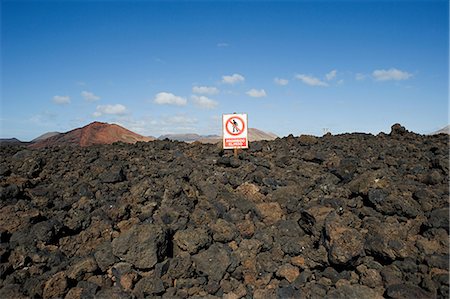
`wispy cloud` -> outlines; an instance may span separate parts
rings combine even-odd
[[[335,78],[336,78],[337,73],[337,69],[336,71],[335,69],[331,71],[325,75],[327,81],[330,81],[334,79]]]
[[[70,97],[68,96],[63,96],[55,95],[52,99],[53,103],[58,104],[56,105],[61,105],[70,104],[71,102]]]
[[[98,117],[104,115],[104,114],[111,115],[123,115],[127,113],[127,109],[124,105],[120,104],[115,104],[111,105],[107,104],[109,105],[98,105],[95,112],[93,114],[94,117]]]
[[[222,76],[222,83],[230,84],[234,84],[245,81],[245,80],[244,76],[236,73],[232,75],[228,75]]]
[[[355,76],[355,78],[357,81],[361,81],[365,79],[367,76],[367,75],[362,73],[357,73]]]
[[[197,94],[201,94],[212,95],[217,94],[219,93],[219,89],[215,87],[201,86],[195,86],[192,88],[192,92]]]
[[[82,90],[81,95],[86,101],[91,102],[97,101],[100,100],[100,97],[91,92],[87,91],[83,91]]]
[[[372,74],[373,78],[377,81],[381,81],[396,80],[394,81],[406,80],[413,76],[413,74],[409,73],[408,72],[399,70],[395,68],[391,68],[387,70],[383,69],[379,70],[374,70]]]
[[[58,115],[52,112],[48,111],[44,111],[40,113],[35,115],[34,115],[30,118],[27,120],[30,122],[34,125],[43,126],[47,126],[53,124],[55,120],[56,120]]]
[[[223,47],[227,47],[230,45],[228,43],[222,42],[220,43],[219,44],[218,42],[217,47],[222,48]]]
[[[256,90],[258,89],[251,89],[245,93],[247,94],[247,95],[251,97],[259,98],[262,97],[266,97],[267,95],[264,89]]]
[[[328,86],[328,84],[315,77],[303,74],[298,74],[294,77],[297,79],[308,85],[313,86]]]
[[[289,80],[281,78],[274,78],[274,80],[275,84],[283,86],[287,85],[289,82]]]
[[[168,116],[164,118],[163,117],[162,124],[167,125],[190,125],[195,124],[199,121],[194,117],[192,117],[185,115],[187,114],[176,114],[178,115]]]
[[[212,109],[218,106],[218,102],[205,96],[201,96],[193,95],[191,97],[194,103],[199,107],[207,109]]]
[[[166,92],[161,92],[157,94],[156,95],[153,101],[157,104],[162,105],[172,105],[183,106],[187,104],[187,102],[186,98],[174,95],[174,94]]]
[[[133,118],[130,114],[125,116],[118,116],[113,119],[112,122],[128,129],[132,131],[145,136],[149,136],[154,129],[159,127],[158,125],[158,121],[149,116],[137,119]]]
[[[158,57],[153,57],[153,60],[158,63],[165,64],[166,62],[162,59]]]

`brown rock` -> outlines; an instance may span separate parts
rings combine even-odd
[[[221,218],[219,218],[216,222],[210,225],[213,235],[213,237],[214,241],[223,242],[227,242],[231,241],[235,238],[237,231],[235,225]]]
[[[276,273],[277,276],[282,277],[286,279],[290,282],[292,283],[299,275],[300,273],[298,268],[290,264],[285,264],[281,266]]]
[[[360,273],[360,282],[363,284],[372,288],[379,287],[383,285],[383,283],[382,278],[378,270],[372,269],[366,269]]]
[[[66,274],[63,272],[58,272],[45,282],[44,287],[43,294],[43,298],[58,298],[63,296],[68,286]]]
[[[207,230],[202,228],[198,228],[196,229],[192,229],[180,230],[176,232],[173,238],[176,245],[181,249],[187,251],[191,254],[195,254],[202,248],[209,244],[211,240]]]
[[[82,260],[70,268],[67,275],[70,279],[78,280],[84,276],[85,274],[92,273],[98,268],[97,264],[94,258],[93,257],[89,257]]]
[[[94,252],[99,245],[105,242],[109,242],[111,239],[111,233],[112,231],[111,224],[106,221],[94,220],[93,221],[90,226],[86,229],[80,232],[78,235],[65,237],[61,238],[59,242],[60,250],[65,254],[71,256],[75,255],[78,256],[85,256],[90,254]]]
[[[253,222],[250,220],[246,219],[238,223],[237,224],[236,226],[240,233],[243,238],[251,238],[253,235],[255,231],[255,227]]]
[[[242,298],[233,292],[229,292],[231,293],[227,293],[223,295],[223,299],[237,299]]]
[[[292,264],[303,269],[305,268],[305,261],[304,257],[300,256],[296,256],[291,258],[291,264]]]
[[[82,293],[83,289],[79,287],[75,287],[70,289],[64,298],[67,299],[81,299],[82,297]]]
[[[364,240],[362,235],[358,231],[354,229],[345,229],[338,233],[336,238],[332,239],[330,243],[329,258],[330,262],[336,264],[345,264],[353,260],[363,253]]]
[[[237,256],[238,256],[241,261],[244,261],[248,259],[255,259],[262,246],[262,242],[256,239],[244,239],[240,242],[239,247],[236,251]]]
[[[236,188],[236,191],[240,193],[247,199],[255,203],[260,203],[264,201],[265,196],[259,192],[259,187],[251,183],[247,182],[243,184]]]
[[[134,217],[126,220],[120,221],[121,222],[117,223],[117,226],[121,232],[125,232],[132,228],[135,224],[139,223],[140,221],[138,218]]]
[[[123,288],[124,290],[129,291],[133,288],[134,284],[137,280],[138,276],[137,273],[133,272],[132,272],[124,274],[120,278],[120,284]]]
[[[277,298],[276,293],[277,292],[273,289],[258,289],[254,291],[253,296],[254,299],[273,299]]]
[[[383,299],[383,296],[376,291],[366,286],[362,285],[353,285],[343,284],[328,293],[325,298],[330,299],[357,299],[364,298]]]
[[[234,241],[229,242],[228,245],[233,251],[237,250],[239,246],[238,246],[237,242],[233,240]]]
[[[284,214],[278,202],[271,202],[269,203],[263,203],[257,204],[257,208],[262,217],[264,222],[269,225],[273,224],[280,220]]]
[[[409,284],[394,284],[396,285],[391,285],[386,289],[386,293],[388,297],[388,298],[399,299],[418,298],[425,299],[429,299],[434,298],[434,296],[417,286]]]
[[[317,143],[318,142],[318,138],[316,137],[315,136],[302,134],[298,137],[298,141],[300,145],[313,145]]]
[[[147,223],[137,225],[132,228],[113,240],[112,245],[114,255],[132,264],[136,267],[143,269],[151,268],[166,255],[168,243],[168,233],[166,229],[157,225]]]
[[[347,222],[351,221],[351,215],[345,214],[341,217],[340,217],[335,214],[330,214],[325,221],[325,225],[326,245],[328,249],[329,261],[334,264],[343,265],[354,260],[364,252],[364,236],[358,230],[348,226]]]

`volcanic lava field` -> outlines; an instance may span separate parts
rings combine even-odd
[[[449,298],[449,195],[448,188],[449,156],[448,135],[423,136],[410,132],[395,124],[390,134],[351,134],[278,138],[274,141],[253,142],[235,158],[232,151],[223,151],[218,145],[159,141],[79,147],[72,146],[35,149],[18,146],[0,146],[0,298],[309,298]]]

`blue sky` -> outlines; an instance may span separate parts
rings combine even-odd
[[[1,1],[1,138],[14,137],[27,141],[49,131],[65,131],[85,125],[95,120],[118,123],[140,134],[157,136],[168,133],[220,134],[222,113],[248,112],[249,126],[273,132],[281,136],[307,134],[322,135],[324,127],[333,133],[354,132],[389,132],[391,124],[398,122],[415,132],[428,133],[448,124],[448,85],[449,1],[335,1],[19,1]]]

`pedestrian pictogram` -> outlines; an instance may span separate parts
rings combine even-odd
[[[247,127],[247,114],[223,114],[223,148],[227,149],[248,148]]]
[[[228,119],[225,126],[226,131],[231,135],[235,136],[242,135],[240,134],[244,133],[245,127],[245,122],[242,117],[237,116],[233,116],[229,118]]]

